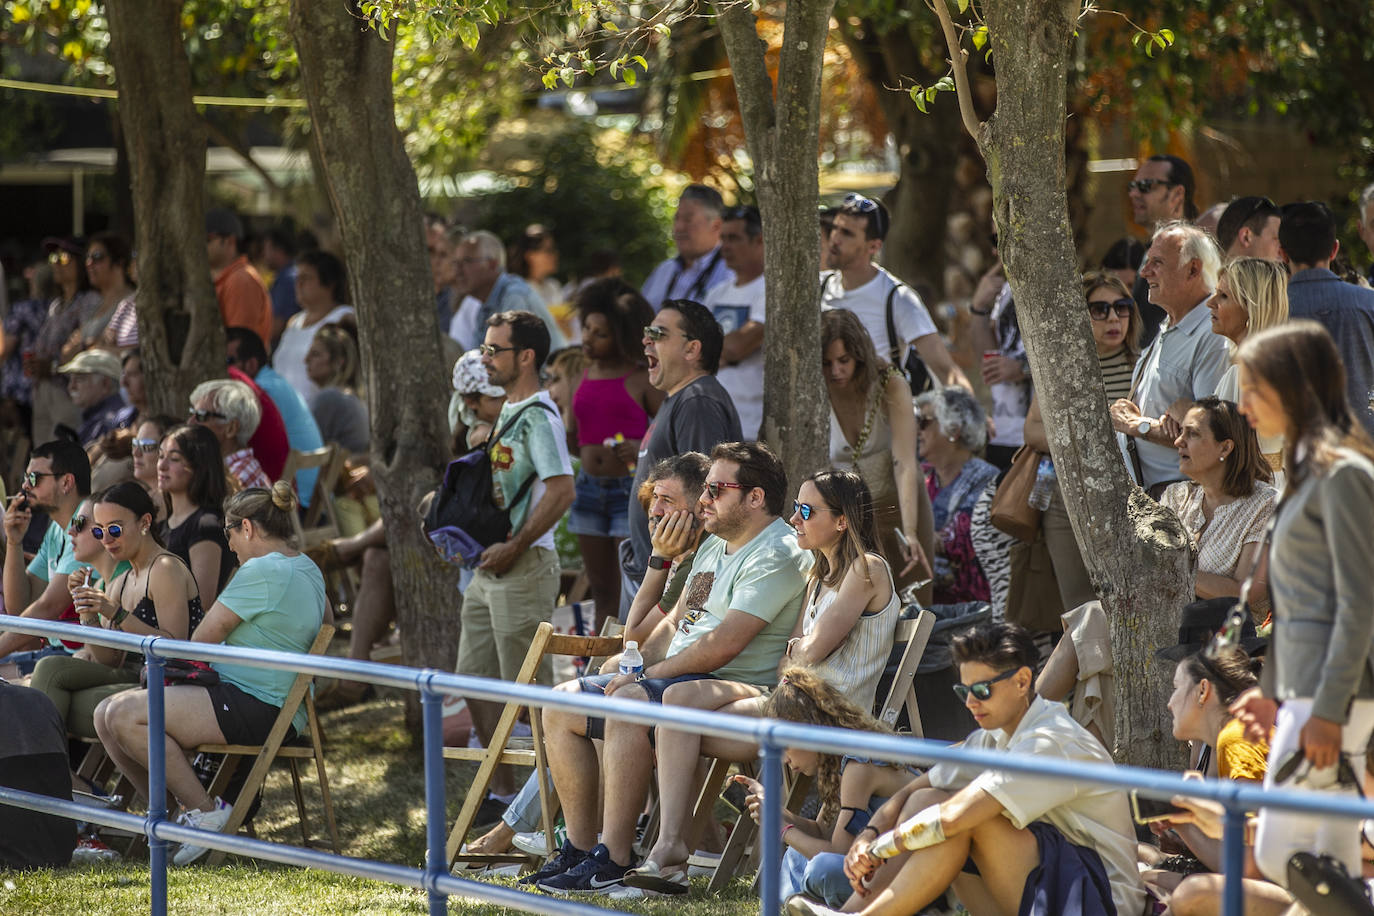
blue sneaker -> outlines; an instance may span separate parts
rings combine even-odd
[[[523,885],[536,885],[548,879],[561,875],[579,864],[588,857],[588,853],[575,847],[565,838],[562,845],[548,861],[538,870],[519,879],[518,884]]]
[[[622,866],[612,861],[608,848],[599,842],[581,862],[561,874],[536,882],[537,888],[553,894],[586,893],[606,894],[624,887],[623,878],[633,867],[633,863]]]

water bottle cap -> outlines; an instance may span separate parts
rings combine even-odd
[[[638,642],[634,640],[629,640],[625,642],[625,647],[627,650],[631,649],[638,650]]]

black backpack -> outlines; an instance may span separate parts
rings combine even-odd
[[[481,445],[450,462],[423,523],[427,535],[448,560],[474,566],[486,547],[505,541],[511,532],[510,512],[528,493],[538,475],[531,473],[502,509],[494,500],[493,477],[490,455],[491,449],[525,411],[537,406],[554,413],[547,403],[537,400],[516,411],[506,424],[496,431]]]

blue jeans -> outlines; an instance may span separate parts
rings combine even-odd
[[[789,847],[784,852],[781,871],[780,894],[784,901],[790,896],[800,893],[833,909],[840,909],[854,892],[843,870],[844,856],[836,853],[820,853],[809,860],[798,851]]]

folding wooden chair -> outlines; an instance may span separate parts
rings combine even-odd
[[[221,833],[234,834],[241,828],[273,762],[281,758],[289,764],[304,846],[310,843],[298,761],[314,759],[322,796],[322,804],[333,853],[340,854],[340,847],[335,818],[325,767],[320,728],[309,686],[313,676],[301,672],[296,678],[263,745],[204,744],[194,748],[194,752],[219,754],[225,757],[216,774],[208,791],[211,796],[222,796],[240,762],[245,758],[253,758],[253,764],[237,796],[231,800],[233,810]],[[284,745],[283,740],[302,701],[306,707],[310,743],[306,745]],[[310,655],[324,655],[334,632],[333,626],[324,624],[309,649]],[[213,866],[222,862],[226,852],[212,851],[207,862]]]
[[[334,494],[347,457],[345,451],[334,443],[318,449],[307,451],[290,450],[281,478],[294,482],[297,472],[314,468],[319,470],[309,506],[301,513],[292,514],[292,524],[301,549],[307,549],[342,535]],[[324,574],[329,587],[328,591],[338,610],[353,606],[356,600],[358,586],[356,569],[349,567],[340,570],[332,570]]]
[[[902,709],[906,709],[911,729],[909,733],[915,737],[923,735],[917,700],[913,685],[915,673],[934,627],[935,617],[930,610],[921,609],[914,618],[904,618],[898,621],[894,634],[893,653],[898,656],[898,666],[888,690],[875,709],[875,718],[895,729]],[[747,856],[751,861],[758,851],[750,849],[758,828],[748,816],[741,816],[732,830],[710,884],[711,892],[722,889],[739,871]],[[695,817],[699,820],[709,815],[729,767],[729,761],[716,760],[698,801]],[[794,811],[803,802],[812,785],[810,779],[795,779],[791,782],[785,806]]]
[[[498,765],[504,764],[534,767],[540,790],[542,827],[548,856],[554,854],[553,825],[559,807],[548,774],[541,719],[536,710],[529,716],[532,734],[530,739],[512,741],[512,733],[523,705],[512,701],[505,706],[487,748],[446,747],[444,751],[445,758],[480,762],[447,842],[447,858],[450,864],[458,861],[494,864],[516,862],[535,863],[537,858],[518,851],[496,854],[459,853],[461,845],[466,839]],[[620,651],[621,637],[586,637],[555,633],[552,624],[543,621],[539,625],[515,682],[522,684],[534,683],[544,656],[606,656]]]

